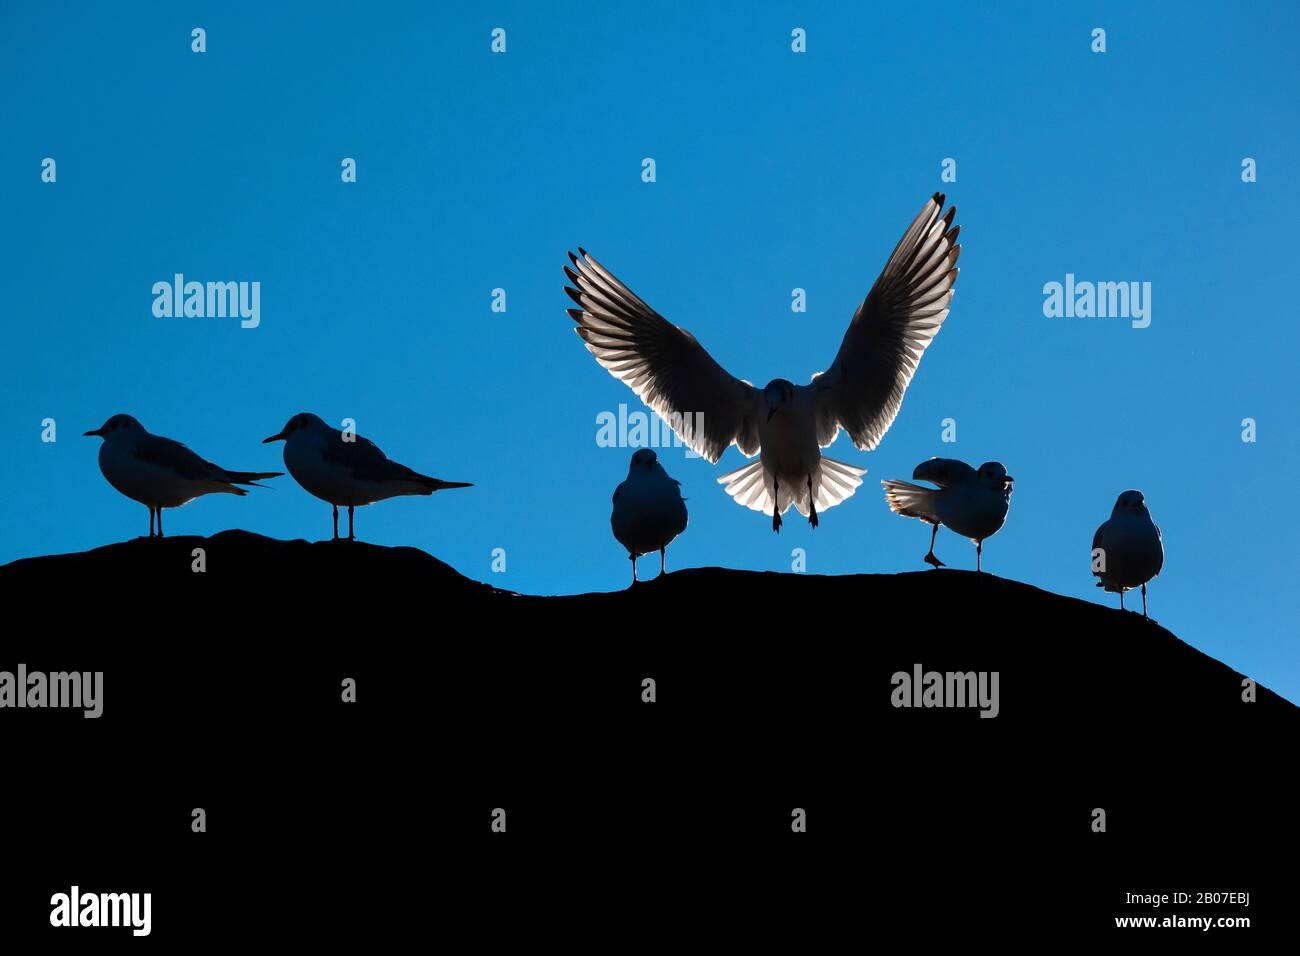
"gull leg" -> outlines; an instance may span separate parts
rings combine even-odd
[[[637,582],[636,564],[637,554],[633,553],[628,554],[632,564],[632,583],[634,586]]]
[[[666,550],[666,546],[660,549],[661,557],[661,577],[665,572]]]
[[[1143,613],[1144,619],[1149,620],[1147,609],[1146,582],[1141,585],[1141,590],[1143,602]]]
[[[779,533],[782,524],[782,520],[779,513],[777,501],[777,495],[779,483],[774,476],[773,492],[774,508],[772,525],[774,532]]]
[[[815,502],[815,497],[812,485],[811,477],[809,474],[808,479],[808,487],[810,499],[809,501],[810,513],[809,518],[810,524],[813,529],[817,528],[819,522]]]
[[[349,532],[348,536],[348,540],[355,540],[353,524],[354,518],[354,506],[349,503],[348,510],[348,528]]]
[[[1120,602],[1121,610],[1124,610],[1124,590],[1122,587],[1119,592],[1120,596]]]
[[[157,515],[158,537],[163,537],[162,514],[162,508],[160,505],[157,509]]]
[[[155,534],[154,526],[155,510],[152,506],[149,506],[149,518],[150,522],[149,529],[149,537],[153,537]]]
[[[338,531],[338,508],[336,504],[332,505],[333,511],[333,540],[338,540],[339,536]]]
[[[932,538],[929,552],[923,559],[925,563],[932,565],[935,569],[945,566],[943,562],[938,559],[934,552],[934,545],[939,525],[936,523],[932,525]]]
[[[981,573],[981,564],[982,540],[976,540],[977,552],[977,573]]]

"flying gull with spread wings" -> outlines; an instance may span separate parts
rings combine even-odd
[[[338,539],[338,508],[345,505],[348,510],[348,540],[354,540],[354,508],[396,496],[411,495],[429,495],[436,491],[451,488],[472,487],[469,483],[444,481],[421,474],[388,458],[374,443],[358,435],[334,429],[316,415],[306,412],[292,416],[280,432],[264,439],[263,443],[285,440],[283,458],[289,473],[309,493],[333,505],[333,538]]]
[[[157,520],[157,537],[163,537],[162,508],[176,508],[204,494],[225,493],[242,496],[248,494],[240,485],[259,487],[256,481],[281,476],[283,472],[242,472],[225,469],[203,458],[181,443],[149,432],[132,415],[118,414],[111,417],[98,429],[87,431],[83,435],[103,438],[98,458],[101,471],[110,484],[123,495],[146,505],[150,516],[149,537],[154,537],[155,515]]]
[[[936,192],[907,228],[867,296],[855,313],[833,363],[804,386],[778,377],[761,390],[723,370],[691,333],[667,321],[582,248],[564,271],[573,285],[565,290],[579,308],[567,310],[578,323],[576,331],[598,362],[656,411],[693,451],[715,463],[732,443],[746,456],[760,459],[717,479],[738,504],[772,514],[773,531],[781,529],[781,516],[792,504],[817,528],[819,513],[851,497],[867,470],[821,455],[844,427],[859,450],[874,450],[897,415],[906,389],[924,352],[948,314],[957,270],[959,226],[953,226],[955,206],[944,212],[945,195]]]

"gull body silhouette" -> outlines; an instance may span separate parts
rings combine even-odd
[[[578,324],[576,331],[598,362],[656,411],[693,450],[714,463],[732,443],[745,455],[760,459],[717,479],[739,505],[772,514],[772,529],[780,531],[782,514],[793,504],[817,528],[818,514],[852,496],[866,470],[822,455],[843,426],[859,450],[875,449],[894,420],[921,357],[947,315],[957,274],[959,227],[954,227],[955,206],[943,214],[944,194],[935,193],[902,236],[873,287],[855,313],[832,365],[803,386],[778,377],[761,390],[725,371],[689,332],[668,322],[582,248],[564,271],[574,286],[565,289],[579,307],[568,311]]]
[[[933,458],[916,466],[912,476],[914,480],[931,482],[939,487],[933,488],[895,479],[882,481],[888,504],[895,513],[924,520],[932,525],[931,549],[922,560],[936,568],[944,566],[934,553],[934,543],[940,523],[976,544],[977,573],[981,572],[982,542],[1000,530],[1008,513],[1014,480],[1000,462],[985,462],[977,470],[960,460]]]
[[[1120,608],[1124,610],[1124,592],[1135,587],[1141,587],[1144,618],[1148,618],[1146,592],[1146,584],[1162,570],[1164,556],[1161,531],[1151,517],[1142,491],[1127,490],[1118,497],[1110,518],[1096,530],[1093,541],[1094,576],[1099,578],[1097,586],[1120,594]]]
[[[87,431],[83,435],[103,438],[98,457],[101,472],[113,487],[127,497],[147,505],[150,516],[149,537],[154,537],[155,515],[157,522],[157,537],[163,537],[162,510],[181,506],[197,497],[210,493],[248,494],[240,485],[259,486],[256,481],[281,476],[283,472],[244,472],[228,470],[204,459],[178,441],[149,433],[132,415],[118,414],[111,417],[98,429]]]
[[[354,508],[396,496],[413,495],[429,495],[436,491],[451,488],[472,487],[469,483],[444,481],[421,474],[388,458],[373,442],[354,434],[346,437],[342,431],[332,428],[316,415],[304,412],[291,417],[281,431],[264,439],[263,443],[285,440],[283,458],[289,473],[309,493],[333,505],[333,539],[338,540],[338,508],[346,505],[348,512],[348,540],[354,540]]]
[[[670,477],[658,461],[656,453],[650,449],[639,449],[632,456],[627,478],[614,491],[611,525],[614,536],[628,551],[632,563],[633,585],[637,582],[636,561],[639,556],[658,550],[661,556],[661,576],[665,571],[666,548],[687,526],[688,519],[685,501],[680,492],[680,483]]]

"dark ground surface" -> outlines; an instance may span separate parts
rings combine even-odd
[[[208,538],[141,539],[78,554],[29,559],[0,568],[0,595],[9,611],[0,669],[104,671],[104,716],[88,721],[78,712],[0,709],[5,859],[0,925],[19,934],[48,927],[49,897],[76,882],[85,890],[153,892],[153,946],[250,940],[256,931],[317,942],[474,939],[484,946],[525,926],[541,942],[605,943],[611,951],[651,937],[666,945],[794,931],[808,953],[871,941],[883,929],[922,941],[934,933],[972,940],[1161,932],[1114,929],[1114,916],[1251,916],[1250,930],[1211,929],[1242,945],[1295,929],[1300,710],[1261,686],[1256,703],[1242,703],[1242,676],[1138,616],[991,576],[955,571],[835,577],[687,569],[621,593],[549,598],[519,596],[471,581],[422,551],[343,542],[283,542],[233,530]],[[998,671],[1000,711],[893,708],[891,675],[920,663],[926,671]],[[1250,906],[1141,907],[1125,904],[1125,893],[1251,891]],[[713,930],[671,930],[688,916],[708,913]],[[208,833],[190,833],[191,808],[207,810]],[[494,807],[507,809],[507,833],[489,832]],[[792,808],[807,811],[808,833],[791,833]],[[340,702],[344,677],[357,680],[357,703]],[[640,700],[644,677],[657,681],[657,702]],[[1092,833],[1092,810],[1105,808],[1107,832]],[[205,549],[207,571],[192,572],[193,548]],[[150,944],[117,930],[124,945]]]

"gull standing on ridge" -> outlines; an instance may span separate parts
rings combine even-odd
[[[341,430],[332,428],[316,415],[304,412],[291,417],[280,432],[264,439],[263,444],[284,439],[284,463],[292,477],[309,493],[333,505],[333,539],[338,540],[338,508],[345,505],[348,510],[348,540],[354,540],[353,522],[354,508],[396,496],[411,495],[429,495],[438,490],[473,486],[468,483],[444,481],[423,475],[390,459],[371,441],[353,433],[348,441]]]
[[[936,192],[907,228],[868,295],[854,314],[830,369],[800,387],[778,377],[761,390],[725,371],[689,332],[667,321],[581,248],[564,271],[574,286],[565,290],[580,308],[567,310],[579,325],[575,330],[602,366],[626,384],[667,422],[691,449],[714,463],[733,442],[744,455],[760,459],[717,479],[738,504],[772,514],[773,531],[780,531],[782,514],[792,504],[817,528],[818,514],[852,496],[866,470],[823,456],[819,450],[832,444],[843,426],[859,450],[874,450],[894,420],[921,357],[947,315],[957,274],[959,227],[952,227],[956,207],[943,214],[944,195]]]
[[[636,561],[639,556],[658,550],[661,556],[661,576],[664,572],[666,548],[687,526],[688,519],[685,501],[680,492],[680,483],[669,476],[657,459],[656,452],[644,447],[633,454],[627,477],[614,491],[611,524],[614,536],[627,550],[632,563],[633,585],[637,582]]]
[[[1143,600],[1143,617],[1147,619],[1146,583],[1161,572],[1164,557],[1161,531],[1152,519],[1141,490],[1126,490],[1117,499],[1110,518],[1099,527],[1094,535],[1092,550],[1093,575],[1099,578],[1097,586],[1120,594],[1120,608],[1124,610],[1124,591],[1140,586]]]
[[[934,543],[940,523],[976,544],[977,573],[981,572],[982,541],[996,533],[1002,526],[1008,513],[1013,480],[1000,462],[985,462],[977,471],[962,461],[935,457],[918,465],[913,473],[913,479],[932,482],[937,488],[926,487],[895,479],[882,481],[890,509],[897,514],[918,518],[933,525],[930,550],[922,560],[936,568],[946,566],[934,555]]]
[[[184,445],[171,439],[149,433],[134,417],[124,414],[111,416],[99,429],[84,432],[84,436],[102,437],[98,460],[101,471],[110,484],[123,495],[146,505],[150,516],[149,537],[154,537],[155,513],[157,518],[157,537],[163,537],[161,509],[179,507],[200,496],[211,493],[248,494],[239,484],[262,488],[255,481],[281,476],[283,472],[248,472],[230,471],[202,458]]]

